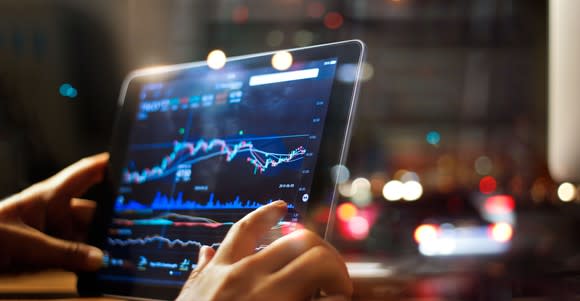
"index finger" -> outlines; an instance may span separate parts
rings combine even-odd
[[[81,195],[89,189],[93,185],[101,181],[104,175],[105,168],[109,158],[109,153],[102,153],[96,155],[84,158],[69,166],[47,180],[51,187],[52,193],[51,198],[62,198],[67,199]]]
[[[271,229],[287,212],[287,204],[282,201],[277,201],[261,207],[252,212],[234,224],[226,236],[223,242],[220,246],[215,256],[214,260],[218,262],[227,263],[234,263],[245,257],[255,253],[255,249],[259,239]]]

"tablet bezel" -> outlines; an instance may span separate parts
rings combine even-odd
[[[291,53],[295,62],[325,59],[333,57],[337,59],[336,73],[333,83],[317,161],[315,166],[309,208],[309,213],[314,208],[322,205],[330,207],[330,212],[334,212],[336,193],[336,185],[331,172],[332,167],[344,163],[346,159],[358,93],[360,75],[365,52],[364,43],[358,39],[285,50]],[[115,194],[118,189],[129,139],[130,130],[135,118],[140,101],[138,96],[140,84],[167,76],[187,69],[207,66],[206,62],[198,62],[137,70],[128,75],[123,84],[119,99],[119,109],[110,149],[110,159],[102,189],[99,190],[97,211],[89,233],[89,243],[98,246],[105,246],[106,230],[110,223],[113,212]],[[136,283],[99,280],[96,273],[79,273],[77,288],[81,296],[111,295],[135,298],[160,299],[174,298],[179,292],[179,288],[168,286],[147,285]],[[260,59],[260,66],[269,61],[276,51],[228,58],[226,64],[240,62],[246,59]],[[336,74],[347,63],[355,71],[349,81],[340,81]],[[321,235],[328,237],[333,227],[333,214],[329,214],[326,229],[314,229]]]

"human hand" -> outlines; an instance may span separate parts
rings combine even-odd
[[[184,286],[177,300],[209,300],[213,301],[230,300],[242,301],[281,300],[308,300],[320,290],[327,296],[328,300],[348,300],[352,294],[352,285],[343,260],[335,249],[309,230],[299,230],[280,238],[259,252],[255,253],[258,240],[286,214],[287,206],[283,201],[277,201],[256,210],[233,225],[217,252],[206,246],[201,248],[197,267],[191,274]]]
[[[103,253],[97,248],[78,242],[82,240],[86,234],[94,212],[95,206],[94,202],[75,198],[82,195],[93,185],[101,181],[109,157],[106,152],[95,156],[85,158],[66,168],[54,176],[36,184],[0,202],[0,271],[6,272],[30,270],[49,268],[62,268],[70,270],[95,270],[102,266]]]

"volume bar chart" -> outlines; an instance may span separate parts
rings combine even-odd
[[[272,202],[272,200],[262,203],[250,200],[242,201],[238,195],[232,201],[221,201],[216,199],[213,193],[210,194],[209,198],[204,204],[196,201],[183,199],[183,193],[178,193],[177,197],[172,198],[159,192],[158,191],[152,203],[148,205],[132,200],[125,203],[124,199],[122,196],[118,198],[115,207],[115,211],[119,212],[126,211],[160,210],[213,210],[236,209],[256,209],[264,205]],[[288,208],[293,208],[293,204],[288,204]]]

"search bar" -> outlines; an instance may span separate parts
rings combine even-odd
[[[284,72],[258,75],[250,77],[249,86],[256,86],[291,81],[300,80],[304,79],[317,78],[319,73],[319,68],[308,69],[295,71]]]

